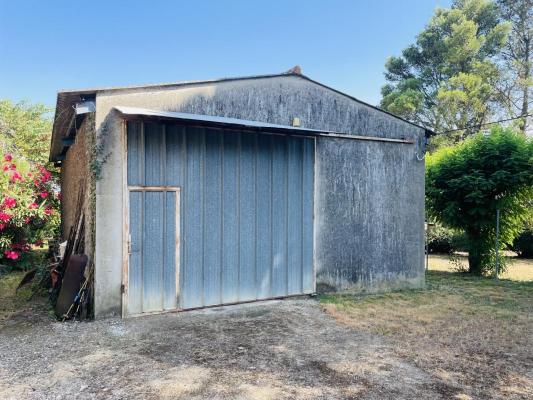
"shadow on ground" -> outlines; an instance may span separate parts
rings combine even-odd
[[[358,332],[342,325],[326,314],[314,300],[285,300],[123,320],[116,319],[84,323],[64,323],[41,321],[31,325],[21,322],[4,326],[0,332],[0,397],[11,399],[85,398],[148,399],[357,399],[410,399],[415,398],[448,399],[461,394],[457,388],[395,356],[387,339],[380,335]]]

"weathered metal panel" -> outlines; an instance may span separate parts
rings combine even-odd
[[[222,136],[219,131],[208,129],[206,133],[205,143],[206,147],[205,158],[205,171],[206,171],[204,192],[205,190],[204,237],[203,259],[204,271],[204,305],[213,305],[222,303],[221,289],[222,267],[222,166],[222,148],[221,144]]]
[[[223,133],[223,189],[222,212],[223,216],[222,245],[222,259],[223,263],[222,280],[222,303],[238,302],[239,282],[239,246],[238,223],[238,179],[239,167],[238,162],[239,158],[240,135],[236,133]]]
[[[256,275],[255,254],[255,244],[256,240],[255,229],[256,204],[255,155],[256,151],[255,146],[256,135],[252,134],[243,134],[241,137],[241,143],[239,153],[239,191],[238,195],[239,215],[239,301],[255,300],[257,290],[255,284]]]
[[[145,130],[144,139],[145,165],[144,172],[145,178],[143,184],[147,186],[159,186],[163,185],[163,177],[162,170],[164,161],[163,154],[164,145],[162,141],[164,137],[162,134],[162,125],[148,123],[144,125],[144,132]]]
[[[184,128],[176,125],[168,125],[165,130],[166,164],[164,169],[165,175],[165,185],[181,187],[183,185],[185,170],[185,166],[184,162],[185,158],[184,133]]]
[[[128,185],[140,185],[144,184],[143,175],[141,171],[141,167],[143,164],[140,157],[144,154],[144,149],[142,129],[142,124],[133,122],[129,122],[128,127],[129,134],[128,136],[127,149],[129,161],[127,167],[128,171],[127,175],[128,177]]]
[[[302,293],[302,270],[303,234],[302,230],[303,220],[303,199],[302,195],[303,191],[302,154],[302,141],[290,137],[287,142],[288,146],[288,161],[287,176],[289,189],[287,199],[287,212],[288,218],[287,225],[288,239],[287,272],[287,290],[288,294],[295,294]]]
[[[272,178],[273,182],[272,195],[272,231],[273,235],[272,240],[272,296],[283,296],[287,294],[287,241],[288,219],[287,211],[288,191],[288,186],[287,139],[282,137],[272,137]]]
[[[314,291],[315,279],[315,274],[313,258],[314,247],[313,240],[313,235],[309,235],[308,232],[313,232],[314,194],[314,190],[303,190],[302,193],[302,215],[302,230],[303,234],[302,239],[302,291],[307,293]],[[303,141],[303,159],[302,170],[303,188],[314,187],[314,163],[315,143],[311,141]]]
[[[256,163],[257,212],[256,219],[257,226],[256,231],[256,274],[257,294],[258,298],[267,298],[272,296],[271,286],[272,274],[272,190],[273,186],[272,179],[272,153],[270,150],[272,145],[271,140],[272,136],[266,135],[258,135]],[[312,233],[312,225],[310,231]]]
[[[181,187],[181,255],[179,275],[179,308],[189,308],[313,292],[313,191],[314,139],[297,138],[213,129],[146,124],[143,130],[136,126],[131,129],[129,164],[136,163],[140,166],[127,166],[134,176],[129,182],[153,185],[159,183],[172,187]],[[129,260],[133,275],[130,281],[130,297],[139,296],[143,305],[137,305],[138,299],[129,300],[133,308],[128,312],[133,313],[176,308],[176,263],[169,257],[176,252],[175,193],[153,188],[143,194],[139,192],[131,195],[130,224],[136,245],[142,254],[141,267],[133,257]],[[142,268],[143,276],[135,275],[135,268]],[[147,177],[144,181],[138,177],[143,169]],[[141,245],[138,236],[140,231],[144,233]]]
[[[137,314],[142,312],[143,284],[143,257],[142,253],[143,211],[143,192],[130,192],[129,199],[129,213],[130,241],[129,267],[128,274],[128,304],[127,309],[129,314]]]
[[[163,234],[163,192],[144,192],[144,217],[142,243],[143,249],[142,253],[143,257],[143,312],[159,311],[163,309],[163,270],[164,260],[163,245],[164,241]]]
[[[183,273],[181,283],[181,307],[186,308],[191,308],[203,306],[204,302],[203,252],[204,240],[203,234],[204,230],[203,222],[203,193],[205,172],[203,166],[203,158],[205,154],[204,129],[200,128],[188,128],[186,145],[187,153],[187,176],[182,191],[184,198],[184,256],[182,266]]]
[[[164,310],[175,309],[177,305],[176,290],[176,240],[178,239],[176,229],[176,220],[177,204],[176,199],[177,193],[173,191],[168,191],[164,193],[164,213],[162,216],[164,224],[163,237],[164,248],[163,281],[164,288],[163,305]]]

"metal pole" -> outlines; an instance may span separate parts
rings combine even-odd
[[[496,209],[496,236],[495,243],[496,249],[495,247],[496,254],[496,258],[494,275],[494,279],[498,280],[499,266],[499,235],[500,215],[500,209]]]
[[[426,273],[429,269],[429,257],[428,238],[429,225],[426,221],[425,226],[425,245],[426,261],[426,269],[425,267]]]

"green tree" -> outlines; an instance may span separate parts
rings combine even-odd
[[[502,20],[507,21],[511,24],[511,29],[508,42],[502,52],[502,61],[501,66],[502,78],[499,86],[502,104],[507,114],[511,117],[530,115],[533,95],[533,0],[498,0],[497,3],[500,8]],[[531,118],[524,117],[519,120],[519,127],[524,133],[532,127],[527,125]]]
[[[464,231],[466,235],[469,254],[469,271],[474,274],[481,274],[491,270],[495,235],[495,218],[497,209],[501,209],[501,232],[500,236],[502,248],[512,244],[514,238],[520,231],[532,212],[530,205],[533,197],[533,142],[509,128],[505,129],[498,126],[493,128],[490,135],[476,134],[455,146],[440,149],[427,158],[426,181],[426,202],[429,215],[446,226]]]
[[[33,163],[44,165],[48,163],[49,150],[52,127],[52,123],[50,119],[45,116],[52,110],[41,104],[14,103],[8,100],[0,100],[0,153],[10,153],[17,157],[21,157]]]
[[[416,42],[405,49],[400,57],[392,57],[387,60],[385,76],[387,83],[382,89],[381,107],[391,112],[428,127],[438,132],[486,122],[492,110],[496,91],[492,88],[498,72],[493,59],[497,56],[506,42],[509,28],[508,24],[500,22],[498,7],[490,0],[455,0],[451,9],[437,9],[426,28],[417,36]],[[455,137],[451,137],[449,141],[457,141],[464,132],[459,132]]]

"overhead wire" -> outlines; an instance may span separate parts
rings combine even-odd
[[[528,117],[533,116],[533,113],[528,113],[530,114],[526,114],[510,118],[484,123],[473,125],[463,127],[445,131],[438,133],[439,134],[443,134],[455,132],[469,129],[474,128],[478,128],[484,126],[496,124],[504,122],[507,122],[523,118],[527,118]]]

